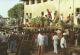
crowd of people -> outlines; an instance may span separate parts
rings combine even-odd
[[[66,45],[66,39],[65,38],[66,35],[67,35],[67,33],[63,33],[63,35],[61,34],[62,32],[59,30],[57,32],[55,32],[52,35],[51,39],[52,39],[52,45],[54,50],[54,53],[56,53],[57,54],[58,53],[58,46],[60,44],[60,45],[62,49],[66,48],[67,45]],[[37,37],[37,44],[38,44],[38,55],[43,55],[44,49],[47,49],[45,48],[47,46],[50,44],[48,43],[48,36],[45,34],[44,33],[41,33],[41,32],[38,34],[38,37]],[[62,37],[60,37],[60,35],[62,35]],[[60,43],[59,43],[59,40],[60,40]],[[58,35],[59,35],[59,36]],[[48,48],[48,47],[47,47]]]
[[[79,44],[79,42],[78,44],[80,37],[79,39],[80,31],[78,28],[74,33],[74,31],[67,29],[63,30],[59,29],[54,29],[53,31],[49,32],[42,32],[42,30],[38,30],[38,32],[37,33],[23,32],[20,33],[12,31],[11,33],[1,32],[0,33],[0,54],[3,55],[7,55],[7,51],[10,51],[12,53],[16,53],[16,55],[26,55],[28,52],[28,54],[32,52],[30,51],[32,51],[36,52],[37,49],[37,53],[39,55],[43,55],[45,53],[49,51],[53,51],[53,53],[57,54],[61,52],[59,51],[60,49],[63,53],[64,55],[66,51],[65,50],[69,45],[76,46]],[[28,43],[28,42],[24,40],[32,41]],[[30,46],[28,45],[30,44],[33,46]],[[31,48],[29,51],[29,47]],[[72,45],[73,44],[75,45]],[[23,46],[25,47],[22,47]]]
[[[0,32],[0,55],[7,55],[8,43],[7,45],[8,39],[8,35],[3,32]]]
[[[69,33],[70,31],[65,29],[64,31],[60,30],[57,30],[53,32],[52,33],[50,39],[51,37],[51,41],[49,43],[50,38],[49,40],[49,37],[47,33],[41,33],[41,31],[38,35],[37,39],[38,51],[38,55],[43,55],[47,48],[48,51],[50,48],[51,48],[55,54],[56,54],[60,53],[59,49],[60,50],[62,51],[64,55],[66,55],[67,51],[66,53],[66,49],[70,46],[68,45],[77,46],[78,46],[79,42],[78,44],[79,40],[78,42],[79,38],[79,34],[80,36],[79,30],[74,32]],[[52,44],[49,49],[49,46],[51,42]],[[76,32],[78,33],[75,33]],[[71,35],[71,33],[72,33],[72,34]],[[71,42],[72,42],[72,43],[71,44]],[[47,46],[47,47],[46,48],[46,46]]]

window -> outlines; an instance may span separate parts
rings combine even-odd
[[[30,18],[32,18],[32,13],[30,13]]]
[[[26,0],[26,5],[29,5],[29,0]]]
[[[41,15],[42,16],[44,16],[44,12],[42,10]]]
[[[47,0],[43,0],[43,2],[47,2]]]
[[[41,3],[41,0],[37,0],[37,3]]]
[[[30,20],[26,19],[26,23],[27,22]]]
[[[28,13],[25,14],[28,16]]]
[[[76,14],[77,16],[80,12],[80,8],[76,8]]]
[[[26,14],[26,19],[30,18],[29,17],[29,14],[27,12]]]
[[[31,4],[34,4],[35,2],[35,0],[31,0]]]

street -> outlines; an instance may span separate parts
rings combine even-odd
[[[54,54],[53,51],[49,51],[51,52],[44,53],[44,55],[63,55],[59,53],[60,54]],[[15,53],[9,53],[9,55],[15,55]],[[37,55],[37,53],[33,54],[31,55]]]
[[[44,53],[44,55],[63,55],[63,53],[61,51],[60,49],[58,54],[56,54],[52,51],[47,51],[49,52]],[[72,49],[74,49],[78,51],[79,52],[74,52],[73,50],[73,53],[77,53],[80,54],[80,47],[71,47],[71,49],[67,51],[68,52]],[[8,51],[9,55],[15,55],[15,53],[11,53],[9,52]],[[32,53],[32,55],[38,55],[36,51],[35,53]],[[67,53],[65,54],[69,55]]]
[[[15,55],[15,53],[9,53],[9,55]]]

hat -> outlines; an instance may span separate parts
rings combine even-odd
[[[59,30],[55,31],[58,33],[61,33],[61,31]]]
[[[66,33],[63,33],[63,35],[66,35]]]

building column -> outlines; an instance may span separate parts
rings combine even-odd
[[[37,0],[35,0],[35,4],[37,4]]]
[[[29,5],[31,5],[31,0],[29,0]]]
[[[25,19],[26,15],[25,10],[26,2],[24,2],[24,16],[23,23],[25,26],[26,21],[25,23],[26,20]]]
[[[46,0],[49,1],[51,0]]]
[[[41,3],[43,3],[43,0],[41,0]]]

